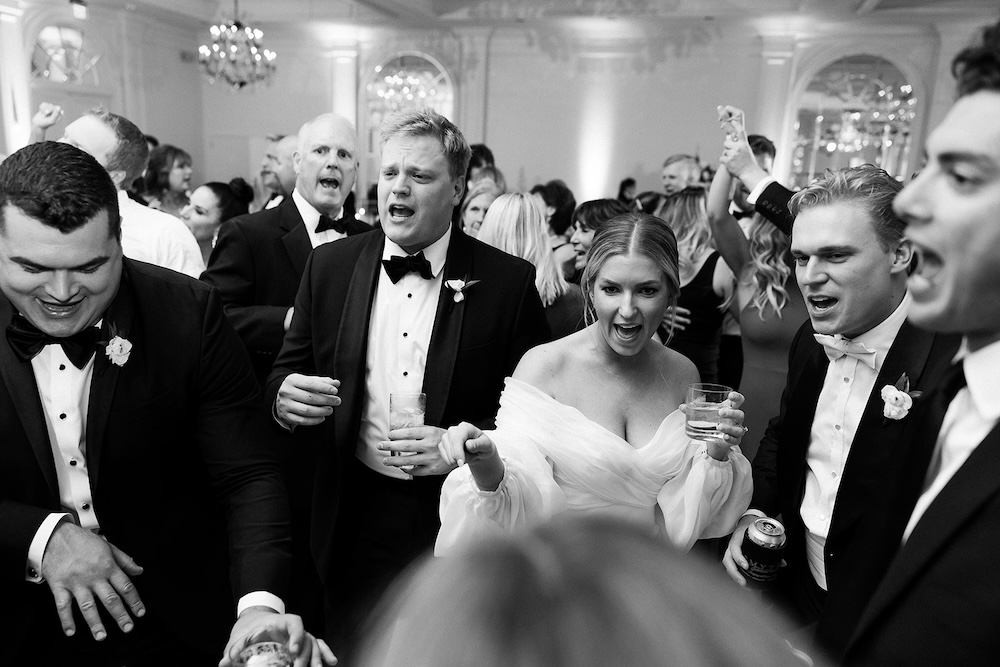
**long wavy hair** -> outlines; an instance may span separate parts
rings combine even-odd
[[[661,216],[676,236],[681,276],[693,270],[696,262],[708,248],[714,250],[715,246],[708,222],[705,188],[699,186],[690,186],[667,198]]]
[[[789,261],[790,238],[759,214],[755,213],[749,234],[750,252],[752,259],[752,270],[750,279],[755,289],[750,304],[757,309],[759,317],[764,321],[766,309],[770,308],[780,319],[782,310],[788,301],[788,293],[785,286],[791,275],[792,271]]]
[[[533,195],[522,193],[509,193],[500,196],[494,201],[488,210],[477,237],[481,241],[529,262],[537,268],[535,284],[543,305],[547,307],[570,289],[568,284],[553,257],[547,235],[545,215]]]

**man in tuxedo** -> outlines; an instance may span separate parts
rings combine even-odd
[[[294,156],[298,143],[297,135],[274,134],[268,137],[268,143],[262,160],[260,174],[262,183],[271,194],[263,208],[268,209],[274,208],[290,195],[294,188],[297,177],[294,165]]]
[[[251,355],[258,382],[264,384],[292,319],[293,305],[304,267],[314,247],[370,230],[366,224],[343,214],[345,201],[354,185],[358,163],[356,133],[346,118],[326,113],[302,125],[293,159],[296,178],[294,190],[278,207],[239,217],[223,224],[202,280],[220,291],[226,314]],[[293,453],[289,450],[284,464],[292,511],[294,563],[291,602],[310,626],[323,624],[321,590],[309,550],[309,515],[316,456],[305,444]]]
[[[912,254],[902,220],[893,213],[892,201],[902,185],[882,170],[868,165],[827,174],[793,197],[791,204],[795,219],[791,243],[797,282],[811,318],[798,332],[790,349],[788,377],[779,415],[770,422],[754,461],[754,496],[731,539],[723,563],[735,581],[746,584],[736,565],[746,568],[743,546],[748,524],[760,516],[781,517],[786,529],[785,567],[776,585],[778,598],[802,626],[817,622],[828,593],[853,575],[838,559],[856,538],[856,528],[885,475],[906,451],[901,436],[906,420],[884,417],[883,387],[900,386],[906,391],[923,390],[943,372],[957,349],[958,339],[922,332],[904,321],[911,302],[906,286]]]
[[[830,596],[829,624],[848,631],[843,660],[852,665],[994,664],[1000,654],[1000,635],[995,631],[1000,612],[1000,439],[1000,147],[1000,26],[999,22],[984,30],[981,41],[958,54],[951,67],[958,79],[958,100],[926,141],[926,166],[895,200],[896,212],[908,222],[907,234],[921,259],[908,284],[914,300],[908,318],[919,327],[964,336],[959,359],[937,390],[915,403],[904,455],[899,458],[901,476],[887,488],[886,500],[867,525],[865,548],[849,555],[858,562],[858,575],[841,594]]]
[[[549,333],[530,265],[471,238],[450,224],[452,210],[462,199],[470,150],[458,127],[432,110],[392,115],[382,126],[380,179],[377,188],[382,229],[316,249],[308,262],[296,301],[293,321],[264,393],[279,423],[321,444],[314,495],[312,545],[326,598],[327,636],[348,646],[368,604],[410,560],[431,547],[439,529],[438,504],[443,477],[451,468],[441,457],[437,447],[445,428],[464,420],[487,424],[494,418],[504,381],[526,350],[547,340]],[[426,393],[425,426],[389,431],[390,392]]]
[[[89,111],[66,126],[63,137],[59,140],[74,145],[91,154],[109,173],[117,189],[121,219],[121,242],[124,253],[128,257],[178,271],[195,278],[199,277],[205,267],[199,246],[188,228],[177,217],[148,207],[130,198],[126,188],[146,170],[149,151],[146,138],[135,124],[123,117],[99,107]],[[56,122],[63,112],[59,107],[42,103],[38,113],[32,118],[32,136],[36,142],[44,140],[45,131]]]
[[[342,218],[344,203],[355,182],[358,163],[356,133],[348,120],[334,114],[324,114],[305,123],[300,130],[293,160],[296,178],[293,192],[277,208],[237,217],[223,224],[202,280],[220,290],[227,315],[250,353],[258,379],[262,383],[266,380],[292,318],[292,307],[306,261],[314,247],[371,229],[353,218]]]
[[[0,317],[7,327],[0,344],[0,564],[5,604],[2,616],[7,635],[4,658],[14,664],[216,665],[231,627],[231,650],[259,628],[294,625],[282,612],[289,558],[287,507],[274,443],[262,438],[261,408],[250,364],[223,312],[216,292],[190,277],[122,257],[118,198],[111,177],[92,156],[69,144],[42,142],[17,151],[0,166]],[[301,624],[295,641],[302,645]]]

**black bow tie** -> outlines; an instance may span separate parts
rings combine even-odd
[[[346,234],[346,224],[342,217],[335,220],[325,215],[320,215],[319,222],[316,228],[316,232],[317,234],[331,229],[342,234]]]
[[[752,217],[754,215],[754,211],[745,211],[741,209],[734,209],[733,213],[733,217],[737,220],[739,220]]]
[[[404,256],[392,256],[387,260],[382,260],[383,265],[391,281],[395,284],[404,276],[410,272],[418,273],[422,278],[430,280],[433,276],[430,263],[421,251],[414,255]]]
[[[48,344],[60,344],[66,355],[75,366],[80,369],[84,368],[95,351],[100,330],[96,327],[89,327],[69,337],[55,337],[44,333],[20,314],[16,314],[7,329],[6,335],[11,348],[21,362],[29,361]]]

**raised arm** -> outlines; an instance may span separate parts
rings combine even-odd
[[[709,223],[716,246],[723,259],[737,277],[742,273],[742,269],[751,259],[748,241],[734,216],[728,211],[731,200],[730,195],[733,179],[726,169],[719,169],[714,176],[707,198],[707,210]]]

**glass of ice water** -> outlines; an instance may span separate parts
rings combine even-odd
[[[733,390],[728,386],[710,383],[695,383],[688,386],[686,398],[686,434],[692,439],[701,441],[722,439],[722,434],[717,428],[720,421],[719,409],[727,406],[728,395]]]
[[[426,393],[391,392],[389,399],[389,431],[399,429],[423,426],[426,406]],[[392,456],[412,454],[413,453],[398,452],[389,450]],[[404,471],[410,467],[403,467]]]

